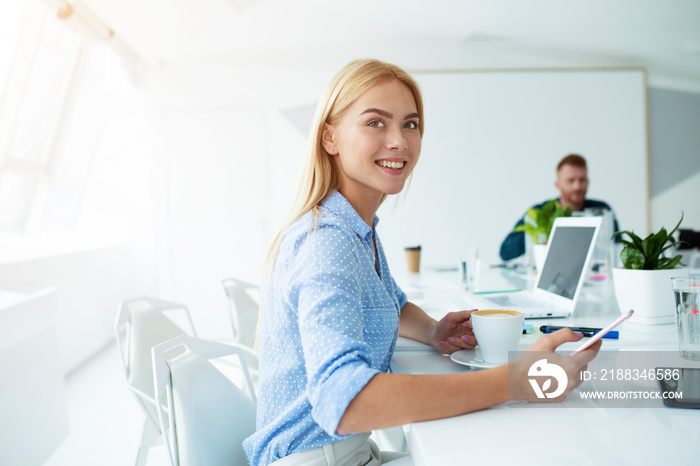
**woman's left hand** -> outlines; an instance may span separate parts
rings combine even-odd
[[[476,309],[470,310],[451,312],[447,314],[439,321],[434,324],[430,330],[430,338],[433,346],[443,353],[450,354],[463,349],[473,349],[477,344],[472,328],[471,315]]]

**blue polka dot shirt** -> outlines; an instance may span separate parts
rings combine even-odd
[[[282,240],[265,300],[260,340],[260,375],[257,412],[257,431],[242,444],[251,465],[266,465],[291,454],[347,438],[336,433],[337,426],[349,403],[375,374],[388,371],[398,335],[400,311],[407,302],[406,296],[392,279],[380,240],[375,237],[377,256],[373,253],[372,238],[379,219],[375,217],[371,229],[361,218],[346,199],[339,192],[333,192],[320,206],[320,214],[315,229],[310,211],[290,227]]]

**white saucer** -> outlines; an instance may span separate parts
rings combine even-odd
[[[501,364],[488,363],[483,361],[479,354],[477,355],[474,350],[462,350],[452,353],[450,356],[451,360],[459,364],[465,365],[469,366],[473,368],[492,368],[497,367]]]

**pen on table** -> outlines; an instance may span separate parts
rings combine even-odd
[[[540,331],[545,334],[553,332],[564,328],[568,328],[576,332],[580,332],[586,337],[590,337],[594,336],[598,332],[603,329],[598,328],[578,327],[556,326],[550,326],[544,325],[540,327]],[[601,338],[615,339],[619,339],[619,331],[610,331],[605,335]]]

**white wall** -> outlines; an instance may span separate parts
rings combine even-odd
[[[654,231],[658,231],[662,226],[671,231],[681,218],[681,210],[683,213],[683,221],[680,227],[685,229],[700,230],[700,172],[686,179],[674,186],[653,197],[652,201],[653,223],[652,227]]]
[[[700,173],[700,98],[700,94],[664,89],[650,88],[649,93],[650,125],[650,143],[652,179],[652,229],[657,232],[662,226],[670,230],[676,225],[683,210],[684,216],[681,228],[700,230],[700,217],[699,212],[700,186],[698,182]]]
[[[501,262],[498,255],[501,242],[530,206],[560,195],[554,186],[556,164],[568,153],[578,153],[587,158],[590,178],[588,197],[607,201],[615,210],[623,228],[646,229],[648,200],[645,77],[642,70],[585,70],[564,72],[560,70],[432,73],[415,74],[424,95],[426,128],[421,157],[401,209],[394,209],[390,201],[383,210],[382,233],[386,251],[396,262],[402,259],[402,247],[422,243],[424,264],[443,267],[455,265],[459,251],[479,246],[480,258],[489,264]]]
[[[162,140],[156,160],[156,185],[158,189],[158,288],[160,296],[189,305],[196,328],[202,337],[227,338],[232,335],[221,279],[232,277],[255,283],[259,283],[267,248],[286,215],[298,181],[307,137],[303,120],[312,116],[309,112],[333,70],[252,69],[240,68],[224,63],[199,63],[195,66],[173,64],[155,73],[153,86],[158,107]]]

